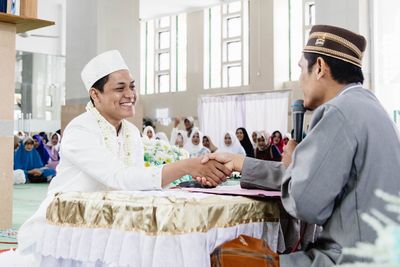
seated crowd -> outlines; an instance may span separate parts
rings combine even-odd
[[[57,132],[50,134],[50,141],[48,138],[47,134],[43,132],[33,135],[32,137],[20,131],[18,134],[14,136],[14,184],[49,182],[56,174],[56,168],[60,159],[59,150],[60,149],[61,135]]]
[[[142,133],[142,137],[144,141],[161,140],[168,142],[172,145],[185,149],[189,154],[191,158],[200,157],[208,153],[221,152],[226,152],[245,155],[245,156],[264,160],[277,161],[281,161],[284,145],[286,145],[290,137],[288,136],[283,137],[280,131],[274,131],[271,136],[265,130],[255,131],[252,132],[252,139],[250,139],[246,129],[242,127],[237,128],[235,132],[225,132],[221,138],[222,144],[219,148],[214,144],[210,136],[201,132],[198,127],[194,126],[192,116],[184,119],[186,130],[176,130],[180,120],[179,117],[171,133],[171,137],[169,140],[164,132],[156,132],[153,126],[149,125],[145,127]]]

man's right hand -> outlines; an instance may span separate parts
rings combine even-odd
[[[210,160],[215,160],[223,164],[229,169],[232,171],[234,171],[234,157],[235,155],[231,153],[210,153],[212,154],[207,154],[203,156],[201,163],[203,163],[203,164],[209,161]]]
[[[190,169],[190,174],[194,177],[204,177],[207,181],[201,184],[213,187],[215,187],[225,181],[227,176],[231,175],[231,169],[227,168],[224,164],[219,162],[215,160],[209,160],[206,162],[201,162],[201,159],[197,159],[192,162],[193,163]]]
[[[238,154],[226,153],[214,153],[210,154],[207,154],[202,158],[201,163],[205,164],[211,160],[214,160],[219,162],[225,166],[225,167],[231,171],[241,171],[243,166],[244,156]],[[196,180],[200,183],[204,185],[210,186],[215,184],[215,181],[210,180],[208,177],[196,177]]]

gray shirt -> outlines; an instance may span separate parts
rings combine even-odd
[[[264,161],[246,158],[243,165],[242,183],[276,189],[281,186],[282,194],[282,202],[286,211],[293,216],[308,223],[322,225],[324,230],[314,244],[305,250],[280,257],[281,266],[316,266],[320,267],[352,261],[352,258],[341,253],[343,247],[353,247],[358,242],[373,242],[376,237],[374,230],[361,219],[360,215],[375,208],[394,220],[395,216],[385,210],[383,201],[375,196],[374,191],[378,189],[397,195],[400,190],[400,139],[397,129],[387,113],[373,94],[360,86],[353,87],[347,86],[336,97],[317,108],[314,112],[307,137],[296,148],[292,157],[292,163],[285,172],[281,163]]]

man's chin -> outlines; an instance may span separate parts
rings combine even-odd
[[[135,115],[135,111],[134,110],[129,112],[124,112],[123,115],[124,120],[126,118],[134,117],[133,116]]]

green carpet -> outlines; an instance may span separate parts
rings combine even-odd
[[[13,217],[12,226],[13,230],[17,230],[29,217],[31,217],[38,208],[43,199],[46,197],[47,192],[48,184],[25,184],[21,185],[14,185],[13,196]],[[9,231],[0,231],[0,250],[5,249],[16,247],[16,244],[5,244],[1,242],[16,242],[16,236],[12,231],[8,230]]]

